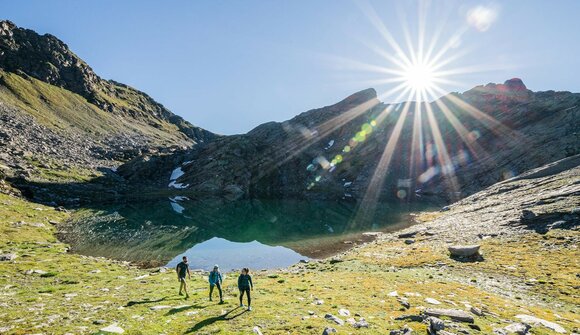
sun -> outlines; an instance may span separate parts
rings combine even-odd
[[[402,74],[402,78],[406,86],[412,90],[418,93],[423,93],[432,90],[435,84],[436,78],[436,73],[432,67],[427,64],[421,63],[414,63],[409,66],[403,68]]]

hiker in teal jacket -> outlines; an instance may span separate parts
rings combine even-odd
[[[213,269],[210,273],[208,277],[208,279],[210,286],[209,296],[209,300],[212,301],[212,295],[214,287],[215,286],[216,286],[219,292],[220,302],[220,304],[223,303],[223,297],[221,285],[222,283],[222,276],[220,272],[219,273],[219,269],[218,265],[215,265]]]
[[[238,279],[238,287],[240,291],[240,295],[239,297],[240,303],[240,307],[244,307],[243,303],[242,302],[244,293],[246,293],[248,302],[248,311],[252,311],[251,304],[251,299],[250,290],[253,290],[253,286],[252,279],[249,273],[249,269],[247,268],[243,268],[241,273]]]

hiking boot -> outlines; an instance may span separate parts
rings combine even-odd
[[[252,307],[248,307],[247,311],[248,309],[248,311],[252,311]]]

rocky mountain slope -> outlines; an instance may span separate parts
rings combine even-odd
[[[436,194],[453,201],[525,171],[559,159],[580,153],[580,95],[567,92],[531,92],[519,78],[502,83],[476,87],[464,93],[452,93],[433,102],[419,106],[415,103],[385,104],[379,101],[373,88],[361,91],[336,104],[303,113],[288,121],[266,123],[243,135],[223,137],[187,152],[164,157],[142,156],[121,167],[118,172],[127,179],[140,182],[149,180],[161,188],[177,188],[200,194],[224,194],[236,197],[362,198],[367,197],[405,199]]]
[[[189,147],[216,138],[215,134],[191,124],[168,110],[146,94],[124,84],[100,78],[88,65],[70,50],[66,44],[50,34],[40,35],[31,30],[20,28],[10,21],[0,21],[0,121],[0,167],[15,174],[25,176],[36,167],[30,160],[40,160],[48,164],[80,166],[86,168],[95,168],[101,166],[114,166],[140,154],[151,152],[168,152]]]

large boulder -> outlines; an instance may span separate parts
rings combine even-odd
[[[478,256],[479,254],[480,245],[451,245],[453,246],[448,246],[448,250],[450,253],[451,257],[463,258],[467,258],[474,257]]]
[[[473,323],[474,319],[472,315],[465,311],[456,309],[434,309],[428,308],[422,313],[426,315],[439,318],[442,317],[447,317],[452,319],[452,320],[469,323]]]

